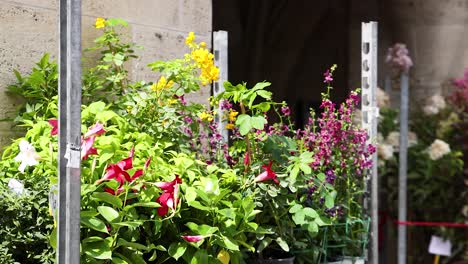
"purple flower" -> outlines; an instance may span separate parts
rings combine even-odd
[[[332,171],[334,170],[327,170],[326,173],[326,182],[333,185],[336,178],[336,176],[334,172]]]
[[[290,116],[290,108],[288,106],[284,106],[282,107],[281,108],[281,112],[286,116]]]
[[[405,44],[399,43],[397,43],[388,49],[386,60],[386,64],[387,62],[393,69],[397,71],[408,72],[410,67],[414,66],[412,60],[409,56],[409,52]]]
[[[331,83],[333,80],[331,73],[329,69],[327,69],[327,71],[323,74],[324,78],[324,83]]]
[[[220,101],[220,106],[222,110],[228,110],[232,108],[232,105],[228,100],[224,99]]]

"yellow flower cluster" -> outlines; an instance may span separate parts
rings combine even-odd
[[[239,113],[237,111],[230,109],[228,114],[227,115],[229,122],[230,123],[226,124],[226,129],[231,130],[235,128],[234,123],[236,120],[237,116]]]
[[[95,24],[95,28],[99,29],[100,28],[104,28],[105,26],[106,20],[103,18],[100,17],[96,18]]]
[[[214,56],[206,47],[206,43],[202,42],[198,45],[194,43],[195,39],[195,34],[192,32],[190,32],[186,39],[186,43],[192,50],[190,55],[185,57],[186,59],[190,58],[201,71],[200,78],[203,85],[209,84],[219,79],[219,68],[214,65]]]
[[[205,112],[203,112],[198,115],[201,120],[206,120],[210,122],[213,120],[213,115],[209,113]]]
[[[236,121],[236,118],[238,114],[238,112],[234,110],[230,109],[228,116],[229,120],[229,121],[233,122]]]
[[[167,80],[164,76],[161,76],[157,83],[154,83],[151,87],[151,88],[154,92],[159,91],[163,89],[168,89],[172,87],[174,83],[172,80],[168,81]]]
[[[190,47],[194,46],[193,45],[194,39],[195,41],[195,36],[194,32],[189,32],[188,36],[187,36],[185,41],[186,45],[188,45]]]

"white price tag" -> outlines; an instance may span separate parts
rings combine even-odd
[[[451,256],[451,248],[452,246],[450,240],[444,240],[443,238],[436,236],[432,236],[431,239],[428,251],[429,251],[430,254],[445,256]]]

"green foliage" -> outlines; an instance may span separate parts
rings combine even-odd
[[[55,253],[49,245],[49,235],[54,227],[54,223],[48,212],[48,182],[42,178],[32,178],[24,177],[21,181],[23,182],[26,192],[22,194],[17,194],[8,188],[8,181],[12,178],[16,178],[12,170],[6,171],[9,167],[8,161],[2,161],[0,165],[4,170],[0,173],[0,209],[2,213],[0,217],[0,235],[2,239],[0,243],[0,263],[55,263]],[[16,164],[11,164],[16,171]]]

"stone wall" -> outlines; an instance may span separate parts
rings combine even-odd
[[[198,40],[211,44],[211,0],[122,0],[118,1],[108,0],[82,0],[82,24],[83,32],[82,36],[84,48],[91,46],[93,40],[100,32],[93,27],[96,17],[112,17],[126,19],[130,25],[127,32],[134,42],[140,45],[145,49],[137,50],[139,57],[130,67],[130,73],[133,79],[140,80],[153,81],[158,77],[145,67],[148,63],[159,59],[169,59],[181,56],[187,51],[185,44],[185,38],[189,31],[194,31]],[[0,120],[14,116],[18,100],[5,94],[6,86],[15,82],[13,69],[17,69],[22,73],[27,73],[46,51],[56,58],[58,51],[58,0],[20,0],[14,1],[0,0]],[[0,147],[9,143],[11,139],[17,136],[18,132],[13,131],[9,122],[0,122]],[[207,87],[198,94],[189,98],[194,101],[206,103],[206,99],[209,95],[209,88]]]

